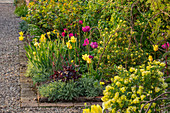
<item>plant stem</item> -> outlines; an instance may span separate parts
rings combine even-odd
[[[166,43],[166,52],[168,52],[168,48],[169,50],[168,45],[165,37],[164,35],[164,39]],[[167,59],[168,57],[166,55],[165,59],[166,69],[168,69]],[[166,74],[167,72],[167,76],[169,76],[169,72],[167,70]]]

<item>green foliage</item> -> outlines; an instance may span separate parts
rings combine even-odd
[[[76,1],[72,0],[68,0],[62,1],[64,0],[58,0],[57,2],[54,0],[50,0],[52,1],[46,0],[48,1],[31,2],[28,6],[29,9],[31,9],[28,14],[27,18],[25,20],[29,23],[34,24],[38,26],[45,32],[47,32],[54,29],[62,30],[65,26],[70,24],[78,18],[80,18],[79,17],[83,11],[84,8],[82,7],[83,3]],[[78,9],[80,10],[77,10]]]
[[[28,25],[26,21],[22,20],[19,24],[20,24],[19,29],[19,30],[24,32],[25,34],[28,30]]]
[[[96,81],[93,80],[95,79],[83,78],[78,79],[80,80],[73,82],[75,81],[70,81],[66,83],[66,82],[59,81],[55,81],[48,84],[46,84],[42,86],[39,87],[39,91],[41,96],[46,97],[48,97],[49,100],[54,100],[52,101],[59,100],[72,100],[76,97],[85,96],[89,97],[93,97],[98,96],[102,94],[102,90],[100,85],[96,85],[99,83]]]
[[[26,17],[26,16],[28,13],[28,9],[26,5],[22,5],[17,7],[16,8],[14,13],[18,16],[21,17]]]
[[[40,95],[42,95],[44,97],[48,97],[49,100],[54,100],[52,101],[59,100],[72,100],[73,98],[78,96],[78,90],[75,86],[77,85],[75,83],[71,81],[67,83],[66,82],[56,81],[54,82],[52,82],[48,84],[44,85],[40,87],[39,88]]]
[[[86,77],[88,78],[80,78],[78,82],[77,80],[77,86],[79,90],[79,96],[93,97],[96,96],[102,95],[102,90],[100,85],[97,80],[92,79],[94,78],[90,78]]]
[[[34,40],[36,43],[37,44],[25,46],[25,49],[27,53],[27,58],[28,56],[29,61],[33,66],[32,68],[36,69],[35,75],[33,77],[33,81],[36,82],[41,82],[49,79],[49,76],[52,75],[55,69],[59,69],[62,68],[61,63],[62,65],[62,60],[60,55],[61,55],[65,56],[64,44],[60,43],[60,39],[56,40],[57,41],[51,42],[52,41],[46,42],[46,41],[42,43],[41,44],[37,42],[37,39],[34,39]],[[55,67],[54,65],[55,63]]]
[[[49,71],[44,68],[40,67],[36,68],[38,67],[35,65],[30,61],[28,61],[27,69],[25,75],[27,77],[31,77],[33,81],[33,84],[40,83],[48,80],[50,76],[49,72],[47,72]]]
[[[167,48],[165,53],[164,53],[162,57],[163,57],[162,60],[166,63],[166,67],[165,70],[166,68],[165,73],[168,75],[170,75],[169,71],[170,73],[170,47],[168,48]],[[170,82],[170,79],[168,79],[166,80]]]
[[[28,60],[27,69],[25,75],[27,77],[33,77],[35,72],[37,71],[37,69],[33,67],[35,66],[29,61]]]
[[[43,33],[39,27],[37,25],[33,24],[28,24],[28,32],[31,36],[35,36],[35,38],[39,38],[39,36]]]

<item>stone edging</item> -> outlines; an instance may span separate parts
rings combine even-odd
[[[19,55],[20,61],[20,80],[21,90],[21,94],[20,103],[21,101],[20,107],[84,107],[84,103],[87,103],[87,106],[92,106],[90,105],[97,104],[102,105],[102,102],[65,102],[49,103],[42,103],[37,101],[38,96],[35,86],[33,86],[33,82],[31,78],[25,77],[24,74],[26,70],[27,60],[25,53],[25,49],[24,51],[22,45],[20,45]]]

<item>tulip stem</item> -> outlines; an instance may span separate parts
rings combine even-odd
[[[167,53],[169,48],[167,42],[167,41],[164,35],[164,39],[166,43],[166,51]],[[167,59],[167,55],[165,58],[166,69],[168,69]],[[166,74],[167,72],[167,76],[169,76],[169,72],[167,70]]]
[[[75,48],[74,50],[75,52],[75,63],[77,63],[76,59],[77,53],[76,55],[76,50],[75,50],[77,46],[77,40],[75,45],[75,42],[74,45]]]
[[[80,41],[80,28],[78,24],[79,37],[79,49],[81,44]]]

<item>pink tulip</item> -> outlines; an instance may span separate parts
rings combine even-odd
[[[88,38],[84,40],[84,42],[83,46],[85,46],[89,44],[89,42]]]
[[[90,46],[93,48],[97,48],[98,46],[97,42],[91,42]]]
[[[65,33],[67,30],[67,28],[62,29],[64,30]]]
[[[64,32],[62,32],[62,36],[65,37],[66,33]]]
[[[70,33],[69,36],[70,37],[74,36],[73,33]]]
[[[169,48],[169,43],[167,42],[168,43],[164,43],[162,46],[163,49]]]
[[[90,30],[90,26],[84,26],[86,27],[82,27],[82,30],[85,32],[89,32]]]
[[[81,20],[79,20],[79,24],[83,24],[83,21]]]

